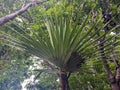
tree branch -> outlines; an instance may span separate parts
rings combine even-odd
[[[19,10],[15,12],[0,18],[0,26],[1,26],[10,21],[11,20],[12,20],[19,15],[21,15],[26,11],[32,6],[36,4],[39,5],[41,5],[45,2],[47,1],[39,2],[35,0],[33,0],[33,1],[29,3],[23,7]]]

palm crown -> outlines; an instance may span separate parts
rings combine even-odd
[[[40,29],[36,31],[32,30],[29,32],[22,28],[21,26],[14,24],[16,27],[20,29],[20,31],[18,31],[14,28],[12,28],[9,26],[6,27],[10,29],[8,30],[12,30],[14,35],[10,35],[6,33],[1,31],[3,33],[6,35],[5,42],[6,40],[7,44],[13,47],[15,47],[22,50],[25,50],[34,55],[38,57],[43,58],[43,60],[46,60],[56,66],[61,70],[63,70],[67,72],[71,72],[76,71],[83,62],[88,58],[88,54],[86,54],[86,52],[94,51],[94,49],[96,42],[100,37],[95,39],[96,35],[100,30],[100,29],[104,27],[99,28],[96,32],[94,29],[101,19],[95,24],[90,26],[86,29],[87,24],[89,20],[89,14],[80,25],[77,24],[72,22],[71,17],[62,17],[64,16],[58,17],[50,17],[49,19],[45,18],[44,21],[44,22],[46,29],[44,30],[41,29],[43,28],[38,28]],[[91,52],[93,53],[95,52]]]

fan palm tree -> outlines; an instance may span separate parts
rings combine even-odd
[[[41,29],[43,28],[39,28],[36,32],[35,30],[30,30],[30,32],[22,28],[20,25],[14,24],[14,26],[16,26],[19,31],[14,28],[10,27],[12,26],[7,26],[7,29],[12,30],[12,33],[14,33],[10,35],[3,31],[0,32],[5,35],[4,42],[5,43],[10,46],[14,47],[21,50],[24,50],[38,57],[39,57],[48,62],[54,66],[58,68],[59,72],[60,82],[61,86],[61,90],[69,90],[68,79],[68,74],[74,72],[78,70],[82,63],[83,63],[89,58],[91,50],[94,55],[95,46],[97,46],[96,43],[100,37],[98,38],[96,38],[96,34],[105,26],[103,26],[96,31],[94,29],[97,24],[98,26],[98,24],[101,19],[95,24],[88,27],[89,18],[89,14],[83,21],[82,24],[78,25],[77,23],[73,23],[71,17],[62,17],[64,16],[56,17],[52,17],[45,19],[44,18],[44,22],[46,29],[44,30]],[[4,28],[0,27],[2,28],[0,29],[6,29]]]

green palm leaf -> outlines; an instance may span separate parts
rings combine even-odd
[[[89,27],[89,30],[85,30],[86,25],[87,26],[89,19],[89,14],[85,19],[81,25],[74,25],[72,21],[71,23],[71,17],[62,17],[64,16],[58,17],[54,17],[46,18],[44,19],[44,23],[46,27],[46,30],[41,29],[43,28],[39,28],[39,30],[35,31],[30,28],[30,31],[25,30],[24,28],[19,25],[12,23],[13,24],[22,31],[17,31],[17,30],[7,25],[0,28],[4,30],[4,27],[6,27],[13,32],[13,35],[7,34],[6,32],[2,31],[0,31],[0,32],[6,36],[5,40],[4,38],[4,43],[6,43],[6,44],[26,51],[38,57],[42,58],[55,65],[60,69],[62,69],[68,72],[72,72],[78,69],[81,64],[82,63],[86,60],[88,56],[84,53],[87,51],[92,50],[98,45],[96,43],[100,37],[98,38],[96,38],[97,33],[107,25],[107,24],[96,31],[94,29],[98,24],[101,20],[100,18],[97,23]],[[94,51],[93,54],[95,53]],[[92,35],[91,33],[92,31]]]

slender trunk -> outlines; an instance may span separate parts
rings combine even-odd
[[[115,78],[120,88],[120,66],[116,68],[116,74]]]
[[[104,27],[104,33],[105,33],[103,37],[104,38],[102,38],[98,41],[100,42],[99,46],[100,50],[99,49],[101,56],[102,60],[105,68],[107,72],[108,77],[110,84],[112,90],[120,90],[119,82],[120,78],[120,71],[119,73],[120,69],[118,68],[116,69],[117,73],[116,71],[116,75],[113,74],[111,70],[107,61],[107,57],[104,51],[104,44],[106,44],[101,42],[105,41],[106,37],[106,33],[110,31],[109,28],[109,25],[111,26],[111,27],[115,27],[116,25],[116,23],[112,21],[109,20],[113,19],[112,18],[112,16],[110,12],[106,12],[109,11],[109,8],[107,3],[106,0],[99,0],[99,5],[100,5],[102,9],[102,13],[104,20],[103,24],[104,23],[105,24],[109,22],[110,21],[110,23],[108,23],[110,24]],[[117,66],[118,67],[119,67],[118,62],[117,64],[116,60],[114,60]],[[100,36],[99,32],[98,34],[98,38]]]
[[[117,83],[115,83],[111,84],[111,86],[112,90],[120,90],[120,89]]]
[[[104,66],[106,70],[108,75],[108,79],[109,79],[112,90],[120,90],[119,84],[120,76],[120,70],[118,70],[118,75],[117,73],[116,77],[113,75],[109,67],[109,65],[108,65],[106,60],[104,58],[103,60]]]
[[[69,86],[68,81],[67,73],[60,72],[59,76],[60,82],[60,90],[70,90]]]
[[[117,80],[116,79],[116,78],[113,74],[107,62],[107,58],[104,51],[104,43],[101,42],[106,39],[105,38],[105,37],[101,39],[100,42],[99,46],[100,50],[100,52],[103,63],[108,75],[108,79],[109,79],[112,90],[120,90],[120,88]],[[118,74],[118,76],[119,76],[119,75]]]

